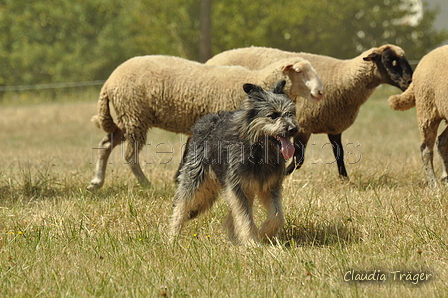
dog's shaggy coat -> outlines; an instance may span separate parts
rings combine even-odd
[[[295,104],[282,92],[285,81],[280,81],[271,93],[256,85],[245,84],[244,89],[248,96],[243,102],[241,108],[234,112],[227,111],[205,115],[192,128],[193,135],[178,178],[179,184],[175,194],[175,206],[171,220],[171,234],[174,236],[178,234],[184,222],[197,216],[212,207],[221,189],[230,208],[226,223],[230,238],[244,244],[273,239],[284,224],[284,219],[281,201],[281,190],[285,172],[285,159],[291,158],[294,153],[294,147],[289,140],[299,129],[295,116]],[[256,195],[267,211],[267,218],[258,231],[253,219],[252,206]]]

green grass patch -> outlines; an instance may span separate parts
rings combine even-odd
[[[419,154],[420,139],[414,111],[394,112],[387,105],[387,94],[398,90],[380,90],[362,107],[356,123],[342,135],[347,154],[347,169],[352,181],[344,183],[339,180],[326,135],[315,135],[310,141],[303,167],[285,179],[283,194],[284,207],[287,221],[279,237],[279,244],[244,247],[231,245],[221,224],[227,214],[227,207],[222,198],[210,212],[187,224],[176,243],[168,242],[167,231],[176,186],[173,179],[184,138],[156,129],[149,132],[148,138],[153,144],[140,156],[148,162],[141,166],[153,184],[151,188],[141,188],[122,161],[120,147],[114,151],[104,187],[96,193],[87,192],[86,187],[93,176],[97,145],[104,134],[88,121],[96,112],[96,94],[88,100],[73,98],[55,102],[39,99],[16,104],[3,102],[0,114],[0,235],[0,293],[2,297],[301,297],[443,297],[448,295],[447,189],[433,190],[427,188]],[[375,272],[385,273],[388,280],[366,282],[346,280],[352,274]],[[173,160],[155,159],[154,144],[169,143],[173,148]],[[407,276],[414,277],[416,273],[433,274],[429,281],[406,280]],[[263,209],[256,205],[255,215],[258,224],[265,216]]]

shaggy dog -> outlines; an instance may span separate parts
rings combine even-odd
[[[246,244],[257,242],[261,240],[268,242],[273,240],[284,224],[284,218],[281,200],[282,183],[285,175],[285,159],[291,158],[294,153],[294,147],[288,139],[298,132],[295,105],[282,91],[286,81],[280,81],[272,91],[266,91],[257,85],[246,84],[242,87],[248,95],[238,110],[209,114],[201,118],[192,128],[192,138],[188,145],[187,152],[178,177],[178,187],[175,194],[174,210],[171,220],[171,236],[178,235],[184,222],[197,216],[213,206],[221,190],[231,210],[225,222],[231,240]],[[254,222],[252,208],[256,196],[267,211],[267,218],[258,231]]]

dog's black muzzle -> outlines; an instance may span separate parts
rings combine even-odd
[[[298,132],[298,127],[296,126],[292,126],[288,127],[287,135],[290,137],[294,137]]]

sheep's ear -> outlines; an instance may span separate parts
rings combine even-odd
[[[286,64],[288,65],[284,65],[282,69],[283,72],[286,72],[292,69],[293,69],[293,64]]]
[[[247,83],[248,84],[244,84],[243,87],[244,91],[249,95],[252,93],[257,92],[263,93],[264,91],[261,87],[256,85]]]
[[[363,57],[364,62],[365,61],[373,61],[377,60],[380,55],[378,53],[374,52],[368,55],[369,56]]]
[[[289,71],[293,71],[297,73],[301,73],[302,71],[302,70],[297,64],[299,63],[294,63],[296,64],[290,64],[284,65],[282,70],[284,73]]]
[[[272,92],[276,94],[284,94],[283,89],[286,83],[286,80],[281,80],[281,82],[280,80],[274,88],[273,88]]]

